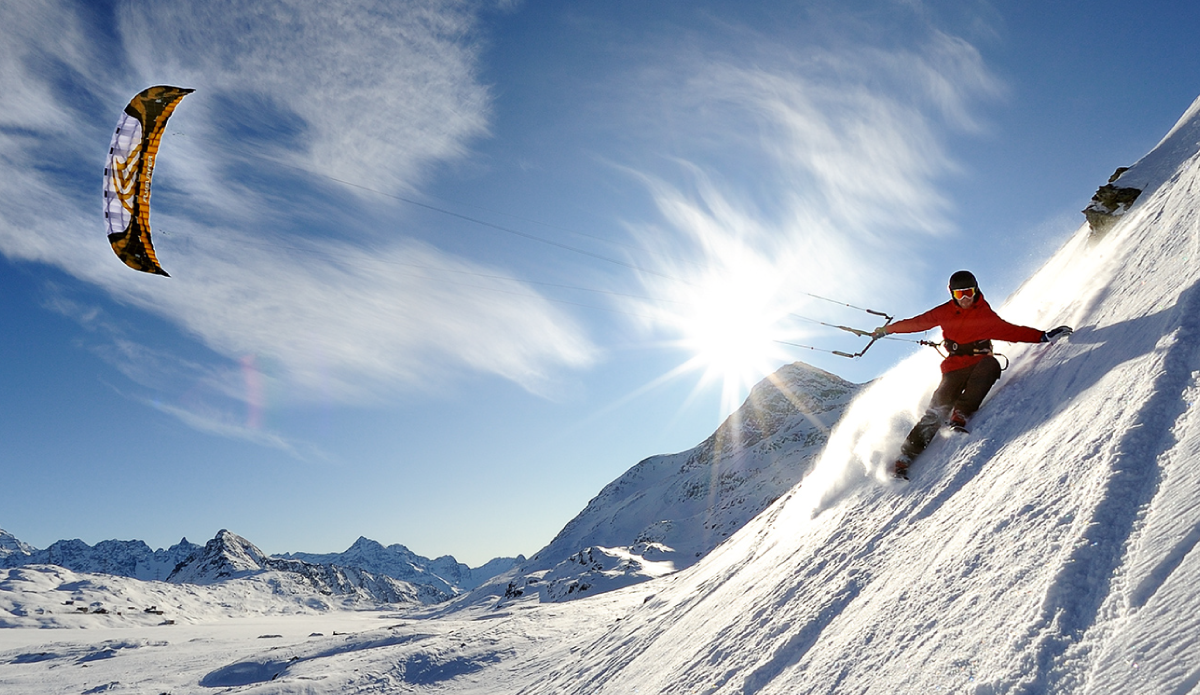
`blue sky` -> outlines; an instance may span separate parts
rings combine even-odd
[[[1130,164],[1159,140],[1200,91],[1194,39],[1200,12],[1192,3],[1040,2],[381,2],[14,2],[0,5],[0,156],[6,203],[0,222],[0,414],[1,526],[39,548],[61,538],[141,538],[156,547],[230,528],[271,552],[343,550],[360,535],[477,565],[494,556],[535,553],[605,484],[646,456],[691,448],[712,432],[758,379],[788,361],[803,360],[854,381],[870,380],[914,349],[888,341],[857,361],[785,346],[779,340],[853,351],[861,342],[795,316],[873,328],[873,317],[811,298],[815,294],[908,317],[943,300],[948,273],[970,267],[993,299],[1004,297],[1083,221],[1079,212],[1117,166]],[[112,129],[130,96],[155,83],[194,88],[173,115],[158,159],[150,221],[166,279],[130,271],[109,250],[101,213],[100,178]]]

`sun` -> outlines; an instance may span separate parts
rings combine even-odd
[[[721,388],[723,409],[727,411],[738,406],[750,388],[777,367],[780,360],[786,357],[777,338],[780,322],[787,312],[774,304],[775,293],[768,278],[749,273],[710,278],[699,286],[690,287],[685,294],[684,308],[677,316],[681,346],[692,355],[686,366],[703,372],[702,383],[718,383]]]

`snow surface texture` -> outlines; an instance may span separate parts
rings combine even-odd
[[[268,615],[317,614],[344,605],[335,597],[319,597],[303,589],[294,578],[285,573],[267,573],[250,581],[230,582],[206,586],[178,585],[113,576],[76,573],[56,566],[38,565],[0,571],[0,628],[111,628],[203,623],[218,619]]]
[[[884,468],[938,377],[931,356],[919,353],[876,382],[848,409],[811,474],[692,567],[636,586],[564,603],[540,603],[532,595],[495,605],[472,604],[432,620],[343,612],[269,617],[250,625],[226,619],[212,606],[206,624],[47,631],[0,629],[0,692],[116,692],[359,693],[764,693],[1164,694],[1200,693],[1200,356],[1200,99],[1166,139],[1118,180],[1145,192],[1106,236],[1091,243],[1085,226],[999,310],[1006,319],[1041,328],[1070,323],[1078,330],[1067,343],[1005,347],[1012,365],[972,423],[971,436],[938,438],[915,464],[909,484],[886,479]],[[15,579],[0,573],[5,610],[31,612],[74,590],[70,582]],[[356,625],[355,634],[310,636],[305,630],[337,620]],[[165,585],[124,579],[135,592]],[[254,637],[252,630],[269,623],[276,637]]]

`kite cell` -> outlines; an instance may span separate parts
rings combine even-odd
[[[144,272],[168,276],[158,263],[151,241],[149,220],[151,183],[155,160],[167,120],[182,98],[194,90],[168,86],[154,86],[143,91],[134,97],[125,109],[117,125],[108,156],[104,179],[104,209],[109,240],[116,255],[129,267]]]

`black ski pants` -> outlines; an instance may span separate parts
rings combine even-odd
[[[902,447],[902,454],[911,458],[924,451],[940,427],[948,418],[953,410],[960,412],[964,417],[968,417],[977,411],[987,394],[1000,376],[1002,370],[998,361],[994,356],[988,355],[984,359],[972,366],[945,373],[933,395],[926,413],[911,431]]]

